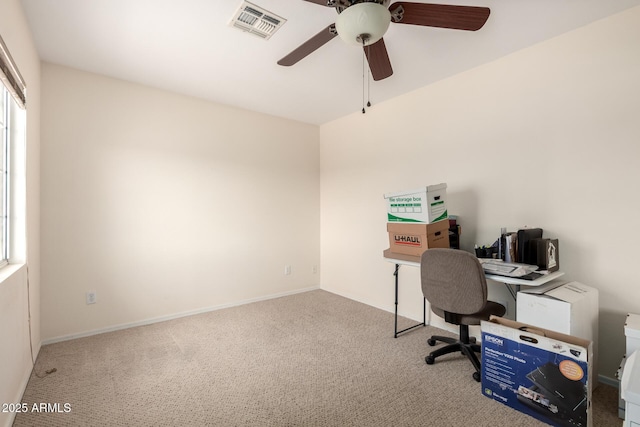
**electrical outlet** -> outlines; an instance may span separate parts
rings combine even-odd
[[[312,269],[312,273],[315,274],[319,273],[318,272],[318,267],[317,265],[313,265]]]
[[[87,305],[91,304],[95,304],[97,301],[97,296],[96,291],[89,291],[87,292],[86,293],[86,303]]]
[[[290,265],[286,265],[284,270],[284,274],[287,275],[291,275],[291,267]]]

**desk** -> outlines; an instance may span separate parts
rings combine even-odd
[[[393,253],[388,249],[383,252],[384,259],[389,262],[395,263],[396,267],[394,272],[395,280],[395,315],[394,338],[401,333],[417,327],[426,325],[426,299],[423,300],[423,322],[399,331],[397,329],[398,305],[398,275],[400,265],[406,265],[420,268],[420,256],[415,256]],[[522,285],[534,287],[542,285],[562,276],[564,272],[557,271],[540,277],[534,280],[528,280],[492,274],[484,274],[488,280],[504,283],[512,297],[516,300],[517,292],[519,292]]]
[[[528,280],[504,276],[501,275],[485,274],[486,278],[494,281],[504,283],[515,301],[517,293],[522,285],[529,286],[540,286],[562,276],[564,272],[557,271],[541,276],[534,280]]]

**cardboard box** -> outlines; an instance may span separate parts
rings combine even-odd
[[[595,342],[593,356],[594,376],[597,376],[597,371],[598,354],[597,349],[599,313],[599,295],[598,290],[578,282],[563,282],[559,281],[518,292],[516,303],[516,321],[551,330]],[[595,380],[592,385],[598,385]]]
[[[387,230],[389,234],[390,251],[394,253],[419,256],[429,248],[449,248],[449,223],[447,219],[431,224],[387,223]]]
[[[592,427],[591,408],[591,388],[590,383],[594,381],[591,358],[593,342],[503,318],[492,316],[490,320],[481,322],[482,340],[482,360],[481,379],[482,393],[488,397],[553,426]]]
[[[388,222],[415,223],[434,223],[448,218],[446,198],[446,183],[432,185],[422,189],[385,194],[384,196],[387,201]]]

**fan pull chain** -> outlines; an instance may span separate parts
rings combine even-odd
[[[366,85],[367,101],[366,106],[371,108],[370,95],[370,68],[366,65],[365,44],[365,40],[363,40],[363,75],[362,73],[363,81],[362,87],[363,91],[362,102],[363,107],[362,110],[362,114],[366,114],[365,105],[365,66],[366,68],[366,72],[367,76],[366,81]],[[370,53],[370,47],[366,46],[367,51]]]
[[[362,63],[362,79],[363,77],[362,89],[363,93],[362,94],[362,114],[366,114],[365,107],[365,57],[365,53],[364,49],[365,47],[364,43],[365,43],[363,39]]]
[[[371,74],[370,67],[367,66],[367,107],[371,107],[370,96],[370,86]],[[370,57],[370,44],[367,48]]]

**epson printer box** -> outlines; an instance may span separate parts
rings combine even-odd
[[[592,342],[582,339],[510,320],[492,316],[490,321],[483,321],[481,325],[482,337],[482,362],[481,377],[482,393],[486,396],[542,421],[554,426],[591,427],[591,388],[589,383],[594,380],[591,373],[591,360]]]

